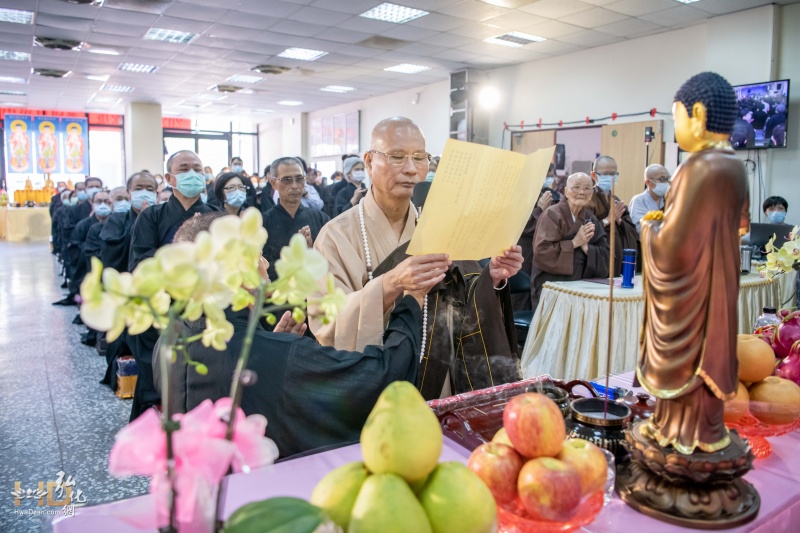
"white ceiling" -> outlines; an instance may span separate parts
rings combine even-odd
[[[488,68],[530,61],[696,24],[711,17],[772,3],[788,4],[799,0],[702,0],[687,6],[672,0],[393,0],[396,4],[423,9],[431,14],[401,25],[361,18],[357,15],[383,2],[379,0],[107,0],[103,7],[74,5],[61,0],[0,0],[0,7],[35,11],[35,25],[0,23],[0,50],[31,52],[31,62],[0,60],[0,76],[25,77],[27,84],[0,83],[0,90],[23,91],[25,96],[0,95],[0,107],[14,103],[33,108],[123,113],[126,101],[161,103],[165,114],[195,115],[197,111],[178,108],[179,103],[208,104],[198,112],[264,119],[304,111],[311,111],[448,79],[450,72],[466,68]],[[265,63],[294,69],[251,86],[232,83],[252,90],[253,94],[235,94],[211,103],[201,95],[218,95],[208,89],[235,74],[252,74],[251,67]],[[103,55],[81,51],[59,51],[33,46],[33,36],[75,39],[87,42],[90,47],[116,49],[121,55]],[[144,34],[152,27],[194,32],[200,36],[187,45],[143,40]],[[513,30],[545,37],[545,41],[515,49],[482,41]],[[326,56],[312,62],[275,57],[288,46],[328,51]],[[409,41],[391,52],[357,44],[376,35]],[[70,69],[73,75],[63,79],[50,79],[31,74],[31,67]],[[426,65],[431,69],[415,75],[386,72],[382,69],[401,63]],[[156,65],[159,69],[153,74],[124,73],[116,68],[122,62]],[[109,75],[108,84],[134,86],[132,93],[99,91],[104,82],[89,80],[87,76]],[[352,86],[358,90],[343,95],[318,90],[328,85]],[[122,99],[114,107],[90,102],[94,94]],[[286,107],[276,103],[283,100],[303,101],[302,106]],[[273,115],[250,115],[255,110],[273,110]]]

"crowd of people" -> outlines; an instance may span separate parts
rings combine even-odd
[[[758,147],[781,147],[785,146],[787,115],[787,105],[786,96],[782,94],[777,95],[764,93],[758,96],[751,95],[738,101],[739,107],[738,115],[731,138],[731,142],[734,148],[745,149],[752,149]]]
[[[105,267],[128,273],[166,244],[193,239],[219,217],[237,216],[248,207],[260,208],[269,237],[262,254],[269,266],[264,274],[272,279],[281,250],[296,233],[325,256],[339,286],[347,293],[347,302],[336,320],[326,325],[312,320],[297,324],[287,311],[272,328],[264,321],[256,333],[249,365],[260,376],[255,385],[245,389],[242,406],[246,413],[263,413],[269,421],[268,435],[276,441],[283,457],[319,447],[356,441],[368,414],[384,387],[394,380],[415,382],[427,400],[520,379],[518,342],[509,320],[512,305],[507,281],[519,272],[524,261],[518,245],[483,263],[451,260],[444,254],[409,257],[404,253],[422,207],[411,202],[415,186],[432,179],[431,156],[426,150],[424,135],[412,121],[396,116],[376,124],[367,153],[343,157],[343,171],[332,176],[329,185],[299,157],[280,157],[264,170],[264,176],[248,176],[239,157],[216,176],[193,151],[178,151],[167,158],[164,176],[143,170],[130,176],[125,186],[106,190],[101,179],[92,176],[70,188],[61,182],[51,204],[53,249],[63,267],[65,297],[53,305],[77,307],[80,285],[96,256]],[[208,366],[208,373],[201,376],[179,359],[166,379],[154,372],[159,331],[152,328],[138,335],[125,334],[108,344],[101,333],[86,330],[81,342],[102,347],[109,365],[104,381],[113,387],[115,361],[130,354],[137,360],[138,374],[131,411],[132,421],[148,408],[161,406],[161,380],[170,379],[170,403],[177,412],[188,411],[204,400],[228,396],[235,361],[245,334],[246,317],[227,311],[235,333],[223,353],[196,343],[190,347],[191,358]],[[199,324],[187,322],[185,328],[197,328]]]

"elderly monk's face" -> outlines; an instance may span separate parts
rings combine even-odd
[[[587,175],[584,174],[577,177],[571,177],[568,181],[565,190],[565,194],[567,198],[568,202],[571,207],[585,207],[591,200],[593,193],[593,180]]]
[[[426,151],[424,138],[419,129],[412,125],[401,124],[387,129],[374,145],[372,150],[365,155],[366,168],[372,180],[372,186],[391,197],[411,199],[415,185],[425,180],[428,170],[429,156]]]

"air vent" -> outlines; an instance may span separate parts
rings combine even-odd
[[[412,43],[408,41],[386,37],[376,35],[358,43],[358,45],[373,48],[385,50],[394,50]]]
[[[71,71],[55,69],[37,68],[33,68],[31,72],[40,76],[52,78],[64,78],[70,75]]]
[[[528,34],[520,32],[511,32],[506,34],[484,39],[485,42],[512,47],[521,47],[531,43],[544,41],[547,40],[543,37]]]
[[[215,86],[210,89],[218,92],[229,93],[234,93],[242,90],[242,87],[237,86],[220,84]]]
[[[60,1],[71,4],[84,5],[94,6],[98,6],[98,7],[103,5],[105,0],[60,0]]]
[[[65,39],[42,37],[34,37],[34,45],[55,50],[67,50],[80,51],[83,47],[85,43],[80,41]]]
[[[265,74],[275,74],[275,75],[284,73],[292,69],[287,67],[271,65],[258,65],[251,70]]]

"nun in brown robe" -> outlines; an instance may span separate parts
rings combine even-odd
[[[615,277],[620,276],[622,271],[623,257],[623,250],[628,249],[638,250],[639,237],[636,226],[632,221],[627,206],[623,214],[615,223],[616,232],[615,241]],[[604,192],[599,187],[595,187],[593,196],[589,206],[595,216],[598,220],[603,221],[605,231],[608,235],[609,228],[606,224],[609,216],[610,194]],[[615,201],[619,203],[619,199],[615,197]]]
[[[566,200],[548,208],[538,220],[534,240],[534,273],[532,287],[532,299],[534,311],[537,307],[543,284],[549,281],[573,281],[590,278],[608,277],[609,249],[608,239],[600,222],[586,206],[588,199],[577,199],[570,189],[574,182],[570,181],[566,189]],[[588,243],[587,252],[575,247],[572,241],[582,226],[588,222],[594,223],[594,234]],[[592,180],[584,173],[580,179],[585,182]],[[578,175],[572,175],[571,180]]]
[[[640,344],[641,352],[636,371],[641,386],[658,398],[656,410],[644,432],[664,447],[670,445],[680,453],[689,454],[696,448],[708,453],[724,449],[730,441],[723,419],[723,402],[734,398],[738,383],[738,366],[736,353],[737,307],[740,274],[739,229],[749,224],[748,184],[744,167],[732,150],[709,149],[696,152],[677,171],[666,199],[663,220],[642,220],[641,227],[644,276],[645,314]]]

